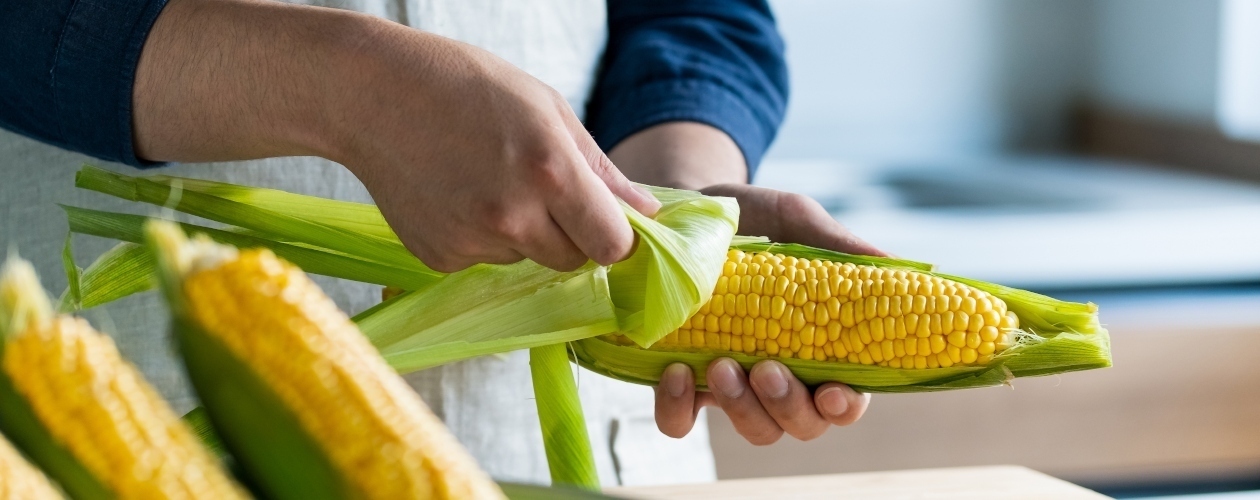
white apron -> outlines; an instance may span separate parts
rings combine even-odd
[[[606,38],[606,15],[603,0],[316,0],[306,3],[362,11],[485,48],[557,89],[580,114],[584,109]],[[497,479],[541,483],[549,481],[533,398],[526,351],[500,356],[489,356],[409,375],[408,381],[488,471]],[[35,263],[47,288],[58,293],[66,287],[59,256],[67,229],[59,203],[116,211],[154,213],[148,208],[73,188],[73,174],[83,161],[135,175],[141,171],[67,152],[0,129],[0,248],[15,248]],[[689,437],[677,441],[658,433],[653,418],[653,398],[650,388],[622,383],[582,370],[577,375],[601,479],[605,485],[631,485],[710,481],[716,477],[703,416]],[[114,336],[119,347],[180,412],[197,404],[166,337],[167,312],[154,293],[125,299],[85,314],[98,327]],[[179,165],[163,169],[161,173],[207,178],[361,202],[372,201],[362,185],[342,166],[319,158],[295,157],[242,162]],[[379,302],[380,287],[316,277],[322,288],[352,315]],[[100,238],[76,236],[77,260],[82,267],[116,243]]]

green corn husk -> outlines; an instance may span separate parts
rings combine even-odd
[[[554,344],[530,349],[530,362],[534,392],[539,413],[540,425],[544,434],[544,445],[553,482],[598,491],[600,485],[579,399],[569,396],[578,392],[565,344]]]

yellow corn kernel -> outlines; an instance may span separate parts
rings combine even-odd
[[[111,338],[96,331],[83,319],[55,315],[30,263],[12,258],[0,274],[0,317],[7,323],[0,367],[10,380],[13,390],[23,398],[43,429],[112,494],[121,498],[246,498],[243,493],[133,365],[123,359]],[[0,474],[0,490],[8,489],[7,482],[17,480]],[[26,487],[36,487],[31,482],[23,480]]]
[[[42,471],[33,466],[6,440],[0,436],[0,500],[53,500],[63,498]]]
[[[1018,318],[1008,311],[1003,301],[979,289],[921,272],[812,260],[761,252],[743,254],[742,261],[728,261],[704,320],[691,319],[691,326],[750,338],[732,342],[738,352],[748,351],[751,337],[777,347],[779,356],[917,368],[977,364],[1001,352],[1015,338],[1002,332],[1018,329]],[[721,350],[720,337],[704,345]],[[675,345],[671,339],[662,342],[662,348]]]
[[[401,378],[390,368],[345,314],[299,269],[279,259],[268,250],[246,250],[210,269],[195,270],[185,277],[182,288],[191,315],[202,328],[254,371],[292,411],[308,434],[315,437],[332,464],[346,475],[346,481],[369,498],[503,498],[496,486]]]

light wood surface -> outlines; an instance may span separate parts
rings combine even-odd
[[[669,486],[619,488],[609,489],[605,493],[634,499],[657,500],[679,500],[720,498],[724,500],[747,499],[825,499],[902,500],[921,499],[944,500],[1093,500],[1109,498],[1095,492],[1023,467],[1013,466],[986,466],[900,471],[839,474],[720,481],[715,483]]]

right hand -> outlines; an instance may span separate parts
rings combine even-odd
[[[616,198],[650,216],[661,206],[654,198],[633,186],[604,155],[563,98],[550,87],[484,50],[380,19],[344,11],[253,0],[172,0],[160,15],[146,43],[137,69],[133,114],[136,149],[146,160],[225,161],[288,155],[317,155],[342,163],[362,181],[405,246],[431,268],[449,273],[478,263],[511,263],[526,257],[557,270],[573,270],[591,259],[609,265],[630,255],[635,237]]]
[[[449,273],[477,263],[510,263],[526,258],[558,270],[573,270],[590,259],[606,266],[630,256],[635,237],[616,199],[620,198],[641,212],[652,216],[661,204],[629,182],[599,148],[562,96],[545,84],[499,58],[476,47],[389,23],[383,22],[372,43],[362,47],[363,53],[345,60],[358,76],[339,121],[347,126],[332,154],[362,180],[403,243],[429,267]]]

